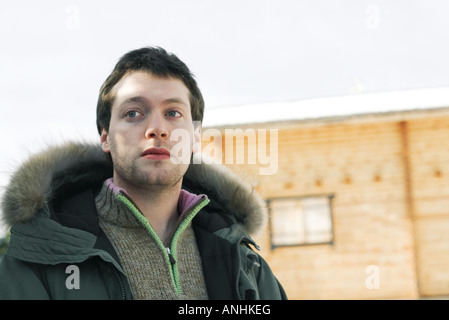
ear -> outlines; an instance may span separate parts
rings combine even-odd
[[[109,153],[110,152],[110,148],[109,144],[108,139],[109,136],[107,131],[103,128],[101,133],[100,138],[102,149],[105,153]]]
[[[194,126],[193,139],[192,152],[195,153],[201,152],[201,124],[198,124]]]

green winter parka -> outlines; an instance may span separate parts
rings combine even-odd
[[[50,147],[43,152],[30,157],[13,175],[2,199],[3,220],[10,227],[11,236],[7,251],[0,263],[0,299],[115,299],[134,299],[117,254],[99,224],[95,203],[95,199],[104,181],[113,175],[100,146],[83,143],[67,143],[63,145]],[[265,204],[251,188],[224,166],[203,163],[191,164],[183,180],[183,189],[196,194],[206,194],[211,201],[197,213],[192,223],[201,259],[209,299],[222,300],[287,299],[285,292],[266,262],[253,248],[259,249],[250,236],[263,228],[266,221]]]

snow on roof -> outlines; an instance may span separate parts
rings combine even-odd
[[[296,101],[241,105],[225,107],[206,108],[203,124],[203,127],[218,127],[279,122],[301,120],[338,117],[397,111],[415,110],[419,109],[421,110],[444,107],[449,107],[449,87],[440,87],[436,88],[432,88],[413,90],[373,93],[367,93],[333,97],[328,97]]]

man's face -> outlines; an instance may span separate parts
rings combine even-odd
[[[112,107],[109,131],[102,130],[101,139],[103,151],[111,153],[114,169],[114,183],[125,188],[131,186],[138,188],[173,186],[181,182],[189,164],[184,161],[179,161],[174,154],[170,155],[170,152],[174,146],[184,142],[190,153],[198,151],[199,145],[199,132],[194,130],[189,99],[189,91],[181,80],[173,78],[164,78],[156,77],[149,73],[137,71],[126,75],[112,88],[112,93],[115,97]],[[188,135],[189,139],[170,141],[171,132],[179,128]]]

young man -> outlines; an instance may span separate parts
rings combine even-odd
[[[121,58],[101,88],[97,106],[97,125],[102,146],[72,143],[51,148],[31,158],[15,172],[2,200],[4,219],[11,228],[11,238],[7,252],[0,265],[0,299],[286,299],[286,295],[267,264],[251,247],[257,247],[249,235],[264,226],[265,214],[263,201],[230,171],[218,165],[190,164],[191,154],[200,151],[200,124],[203,118],[204,104],[200,90],[186,65],[174,55],[160,48],[147,47],[129,52]],[[184,139],[175,139],[174,132],[181,133]]]

